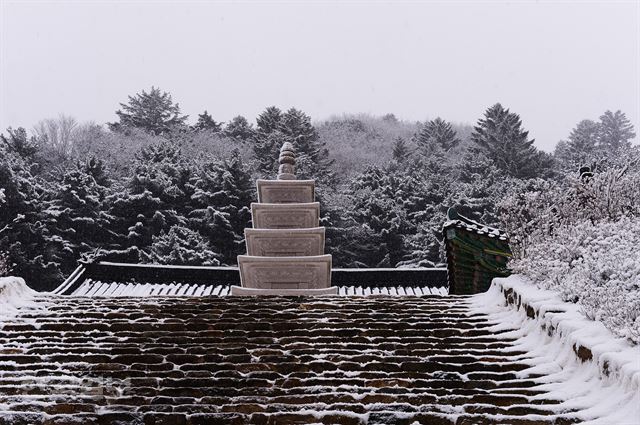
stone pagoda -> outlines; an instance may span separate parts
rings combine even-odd
[[[331,255],[324,255],[325,227],[319,227],[320,205],[315,200],[315,180],[296,180],[295,171],[295,153],[291,143],[285,142],[280,150],[278,180],[257,180],[258,203],[251,203],[251,208],[253,228],[245,228],[245,236],[247,255],[238,256],[241,286],[234,286],[231,291],[232,295],[330,295],[337,294],[337,288],[331,286]]]

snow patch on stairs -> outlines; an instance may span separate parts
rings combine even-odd
[[[470,302],[472,311],[488,314],[495,332],[507,331],[502,334],[505,338],[516,338],[515,349],[529,352],[531,368],[520,372],[523,376],[540,374],[545,375],[534,379],[539,385],[539,389],[549,391],[545,396],[564,401],[556,406],[558,411],[580,409],[580,417],[590,424],[640,424],[640,348],[621,338],[616,337],[600,323],[586,318],[578,305],[564,302],[556,292],[538,288],[521,275],[504,278],[495,278],[488,292],[474,296]]]
[[[0,326],[3,318],[15,315],[16,312],[25,308],[38,308],[40,305],[34,300],[38,292],[35,291],[28,287],[23,279],[18,277],[5,277],[0,279]]]

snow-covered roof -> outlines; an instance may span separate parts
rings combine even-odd
[[[448,220],[443,224],[443,229],[456,228],[463,229],[481,235],[485,235],[491,238],[496,238],[500,240],[507,241],[508,237],[506,233],[496,228],[493,228],[485,225],[477,224],[471,224],[461,220]]]
[[[479,235],[484,235],[490,238],[495,238],[504,241],[508,241],[509,238],[506,232],[502,231],[499,229],[485,225],[469,218],[459,214],[452,208],[450,208],[447,214],[449,219],[443,224],[443,233],[450,228],[457,228],[466,230]]]
[[[232,285],[213,285],[180,283],[158,284],[128,282],[122,283],[97,281],[86,279],[68,295],[78,296],[103,297],[138,297],[161,296],[183,296],[188,297],[197,296],[228,296]],[[437,287],[423,286],[383,286],[379,287],[361,286],[338,286],[338,296],[362,296],[377,295],[400,296],[447,295],[448,291],[447,287],[441,286]]]
[[[120,297],[127,296],[141,297],[154,296],[229,296],[231,285],[240,285],[238,269],[234,267],[210,267],[153,265],[102,262],[81,264],[53,293],[61,295]],[[333,269],[332,274],[333,285],[338,287],[338,293],[343,296],[374,295],[406,296],[447,295],[446,268],[407,268],[405,269]]]

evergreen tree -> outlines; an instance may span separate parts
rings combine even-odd
[[[457,177],[454,183],[454,188],[451,192],[451,198],[448,202],[448,206],[455,206],[456,210],[463,215],[489,225],[496,224],[497,220],[495,212],[496,205],[514,179],[505,176],[485,154],[472,149],[465,152]]]
[[[601,132],[600,124],[590,120],[582,120],[571,132],[566,142],[559,143],[554,152],[556,159],[566,166],[572,168],[577,168],[583,165],[588,165],[596,159],[596,150]]]
[[[243,142],[249,140],[253,136],[254,132],[252,126],[245,117],[239,115],[233,118],[227,125],[224,130],[224,134],[228,137],[238,140]]]
[[[112,182],[106,167],[103,161],[92,156],[89,160],[84,163],[79,163],[78,165],[83,171],[91,176],[95,181],[99,185],[105,187],[110,187],[112,184]]]
[[[61,239],[51,232],[44,211],[49,192],[30,171],[31,165],[14,152],[9,152],[6,147],[0,145],[0,190],[3,200],[0,210],[0,250],[7,253],[11,264],[16,264],[12,271],[17,275],[23,277],[34,289],[49,290],[61,282],[62,274],[60,269],[61,259],[60,254],[65,247]]]
[[[149,92],[143,91],[133,96],[128,96],[128,103],[120,103],[121,109],[115,112],[119,118],[119,122],[115,123],[109,123],[109,126],[112,131],[126,131],[132,128],[138,128],[155,135],[166,133],[176,128],[184,126],[188,116],[181,114],[179,104],[173,102],[170,94],[152,86]]]
[[[136,246],[141,249],[151,245],[153,235],[157,235],[163,230],[167,231],[173,226],[186,224],[186,215],[192,210],[191,197],[195,191],[191,181],[194,176],[194,166],[189,163],[176,146],[165,141],[142,148],[136,155],[134,166],[134,174],[127,183],[125,190],[112,196],[108,201],[110,212],[114,217],[114,230],[120,234],[122,247]]]
[[[5,146],[8,152],[17,154],[21,158],[27,161],[33,161],[34,158],[39,149],[38,143],[35,138],[29,138],[26,131],[22,126],[14,130],[10,127],[7,129],[8,137],[3,134],[0,134],[0,140]]]
[[[284,139],[284,135],[280,132],[280,127],[282,120],[282,114],[281,110],[274,106],[270,106],[257,117],[257,126],[253,141],[253,149],[255,158],[257,163],[256,167],[258,172],[265,177],[273,177],[277,172],[279,151]]]
[[[282,119],[278,128],[279,132],[283,134],[283,139],[280,144],[286,141],[291,142],[295,148],[297,157],[296,159],[297,175],[301,178],[314,178],[324,183],[329,183],[333,180],[334,174],[331,168],[335,161],[329,159],[329,153],[325,143],[319,140],[317,131],[311,122],[311,118],[303,112],[292,107],[282,115]]]
[[[455,176],[458,166],[442,149],[437,149],[435,153],[419,160],[402,171],[411,178],[408,182],[412,181],[400,196],[404,200],[403,205],[407,212],[408,219],[411,224],[411,231],[404,235],[404,248],[406,253],[403,261],[398,265],[431,267],[444,261],[443,253],[442,240],[440,233],[445,217],[447,206],[452,205],[452,197],[457,191]]]
[[[197,232],[182,226],[176,225],[171,227],[168,232],[161,232],[158,236],[154,236],[148,256],[152,263],[166,264],[200,266],[215,266],[220,264],[218,256],[211,248],[206,240]]]
[[[270,106],[265,109],[265,111],[260,114],[256,120],[257,122],[257,126],[256,130],[258,134],[269,134],[279,129],[282,119],[282,111],[278,108],[274,106]]]
[[[600,126],[599,149],[606,154],[615,154],[619,152],[623,149],[629,149],[631,146],[631,141],[636,136],[633,126],[624,113],[619,110],[614,113],[608,110],[600,118]]]
[[[277,173],[279,150],[283,143],[288,141],[293,144],[296,152],[296,173],[299,178],[313,178],[325,183],[331,182],[334,175],[331,169],[333,161],[328,159],[329,155],[324,143],[320,141],[316,130],[311,122],[311,118],[302,111],[292,108],[284,113],[274,106],[270,106],[257,119],[257,131],[255,132],[253,148],[257,164],[257,169],[263,177],[273,176]]]
[[[237,234],[232,227],[231,220],[231,215],[220,211],[211,206],[207,207],[208,208],[195,210],[190,214],[189,223],[189,227],[197,231],[208,244],[211,250],[216,253],[216,258],[225,265],[233,265],[237,263],[237,255],[245,253],[243,241],[244,237]]]
[[[399,121],[395,115],[396,114],[390,113],[388,113],[382,116],[382,120],[388,123],[395,124],[397,124]]]
[[[0,277],[10,276],[9,275],[12,270],[12,265],[9,258],[8,254],[4,252],[0,251]]]
[[[77,165],[76,169],[68,171],[62,178],[61,182],[55,185],[55,191],[44,212],[44,217],[49,229],[63,245],[63,249],[60,255],[60,267],[65,272],[70,272],[77,264],[77,260],[81,255],[99,248],[113,247],[116,235],[110,230],[112,217],[106,213],[105,199],[108,194],[108,188],[99,184],[94,178],[90,171],[97,171],[95,160],[88,163]]]
[[[405,140],[401,137],[397,137],[394,142],[392,155],[394,160],[400,163],[404,162],[409,157],[410,153],[409,149],[406,144]]]
[[[199,131],[209,131],[213,133],[217,133],[222,131],[222,124],[215,121],[209,113],[205,110],[203,113],[198,115],[198,119],[196,123],[193,127],[194,130]]]
[[[519,116],[502,107],[499,102],[486,110],[484,119],[479,120],[471,136],[476,152],[485,154],[499,170],[509,176],[521,178],[535,177],[548,171],[548,163],[541,158],[543,155],[533,146],[534,140],[528,138],[528,132],[522,129],[522,124]]]
[[[136,155],[136,162],[135,173],[129,184],[133,194],[138,194],[148,191],[154,196],[159,197],[166,206],[176,210],[181,210],[188,206],[193,189],[190,182],[194,172],[193,167],[182,154],[181,149],[165,141],[142,148]]]
[[[404,258],[406,252],[403,248],[403,234],[407,232],[407,222],[406,211],[401,207],[395,194],[398,189],[399,179],[394,178],[387,170],[377,167],[371,167],[355,179],[351,187],[353,194],[351,202],[350,216],[358,227],[363,227],[360,253],[358,262],[368,267],[393,267]]]
[[[432,264],[439,261],[440,242],[434,230],[439,230],[442,221],[434,222],[442,217],[441,206],[450,188],[446,175],[431,174],[421,162],[405,163],[401,167],[393,163],[386,167],[370,167],[355,179],[350,188],[351,194],[344,206],[352,225],[342,225],[347,239],[351,240],[348,245],[353,257],[351,261],[352,265],[374,267],[395,267],[399,265]],[[338,251],[341,259],[345,254]]]
[[[279,156],[279,151],[283,143],[284,135],[277,130],[268,134],[257,134],[254,139],[253,148],[256,170],[261,178],[273,178],[277,175],[279,164],[278,160]],[[297,170],[299,167],[299,162],[297,161]]]
[[[429,155],[436,149],[446,152],[459,144],[460,142],[455,131],[450,123],[445,121],[438,117],[438,118],[427,122],[422,128],[416,138],[416,142],[423,154]]]
[[[248,227],[251,219],[250,204],[254,199],[255,188],[251,176],[249,168],[242,160],[239,152],[235,150],[230,157],[221,161],[208,161],[201,166],[192,182],[195,189],[192,198],[194,209],[189,215],[190,219],[193,223],[192,227],[199,230],[201,234],[209,238],[209,242],[216,252],[220,253],[222,261],[226,264],[235,264],[236,256],[245,252],[244,243],[244,229]]]

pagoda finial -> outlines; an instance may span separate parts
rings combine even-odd
[[[278,180],[296,180],[295,171],[295,153],[293,145],[289,142],[285,142],[282,146],[280,150],[279,161],[279,169],[277,177]]]

